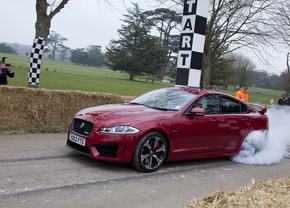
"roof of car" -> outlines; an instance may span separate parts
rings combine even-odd
[[[169,89],[171,89],[185,91],[192,93],[198,94],[213,93],[221,93],[217,91],[209,90],[205,89],[196,87],[182,86],[176,86],[174,87],[169,87]]]

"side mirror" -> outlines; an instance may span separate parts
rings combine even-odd
[[[204,116],[206,113],[204,109],[197,107],[196,107],[194,108],[190,111],[190,114],[193,116]]]

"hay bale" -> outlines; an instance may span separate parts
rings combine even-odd
[[[204,198],[198,199],[194,199],[191,204],[186,206],[186,208],[197,208],[206,207],[219,208],[238,207],[242,208],[247,207],[281,207],[285,208],[290,207],[290,177],[284,177],[277,180],[272,180],[265,182],[256,183],[255,181],[252,181],[250,185],[246,187],[242,187],[235,192],[225,192],[227,191],[216,192]]]
[[[29,125],[33,126],[37,125],[58,126],[68,125],[76,113],[80,110],[89,107],[107,104],[120,103],[128,101],[131,98],[127,96],[121,96],[114,94],[91,92],[72,91],[54,90],[50,90],[9,86],[0,86],[0,104],[2,107],[0,126],[4,127],[9,126],[25,126]]]

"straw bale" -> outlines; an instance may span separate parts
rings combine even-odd
[[[235,192],[228,192],[226,191],[216,192],[204,198],[196,199],[193,200],[190,205],[187,205],[186,208],[198,208],[202,207],[219,208],[233,208],[240,207],[238,208],[251,207],[275,207],[286,208],[290,207],[290,177],[286,177],[282,178],[278,178],[277,180],[271,180],[266,182],[262,182],[256,183],[253,179],[249,186],[243,187],[239,189]]]
[[[30,125],[33,126],[37,125],[58,126],[68,125],[76,113],[80,110],[89,107],[107,104],[120,103],[128,101],[131,97],[105,93],[91,92],[73,91],[51,90],[40,89],[9,86],[0,86],[0,97],[1,113],[0,126],[4,127],[9,126],[26,126]]]

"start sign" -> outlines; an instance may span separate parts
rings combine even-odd
[[[204,50],[205,34],[209,4],[209,0],[184,0],[184,6],[181,31],[179,50],[177,66],[176,81],[176,85],[182,85],[195,87],[199,87],[200,85],[201,69],[203,52]]]

